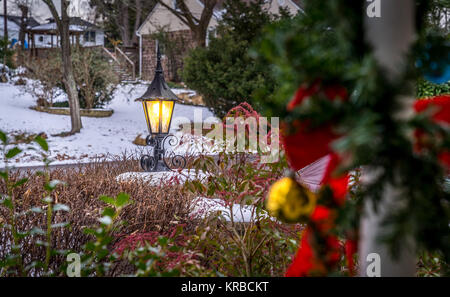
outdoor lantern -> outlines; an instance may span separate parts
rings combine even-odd
[[[162,99],[142,99],[143,106],[146,118],[149,133],[154,134],[168,134],[170,126],[174,105],[175,101]]]
[[[154,148],[152,154],[146,154],[141,157],[141,167],[146,171],[160,171],[168,169],[172,167],[184,167],[186,163],[185,159],[181,156],[175,155],[166,156],[164,147],[166,140],[170,139],[169,144],[174,145],[178,144],[178,139],[173,135],[169,134],[175,103],[180,100],[171,90],[165,81],[162,67],[160,50],[158,44],[157,53],[157,65],[154,78],[144,95],[134,101],[141,101],[143,105],[148,130],[150,134],[146,139],[146,144]],[[172,166],[165,160],[168,159]]]

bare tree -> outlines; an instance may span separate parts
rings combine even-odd
[[[42,0],[48,7],[57,25],[57,28],[59,32],[61,43],[61,53],[63,73],[63,80],[68,97],[71,117],[71,130],[68,134],[78,133],[82,127],[80,112],[80,107],[76,82],[74,76],[71,55],[70,33],[69,29],[70,21],[67,11],[70,4],[70,0],[61,0],[61,17],[59,17],[58,12],[53,1],[51,0]]]
[[[127,2],[123,1],[119,1],[119,9],[120,13],[116,16],[119,18],[118,23],[122,38],[122,41],[125,46],[129,46],[131,45],[130,32],[129,9],[128,0]]]
[[[21,11],[21,21],[20,26],[19,39],[21,47],[23,50],[25,47],[25,32],[27,28],[29,10],[29,6],[23,3],[21,3],[19,4],[19,8]]]
[[[175,8],[168,4],[163,0],[157,0],[157,2],[163,6],[171,12],[186,25],[189,27],[193,35],[194,41],[196,46],[201,47],[205,47],[209,24],[214,12],[214,9],[217,4],[218,0],[202,0],[204,7],[200,16],[201,17],[196,16],[189,8],[186,4],[186,0],[177,0]]]
[[[142,0],[135,0],[135,3],[136,13],[134,26],[132,40],[131,40],[133,44],[135,44],[139,41],[138,40],[136,33],[142,23]]]
[[[156,0],[90,0],[91,7],[95,8],[97,16],[101,16],[105,21],[114,27],[116,27],[124,46],[132,46],[137,44],[138,40],[136,33],[143,20],[143,16],[147,13],[154,7]]]
[[[3,61],[3,65],[2,72],[4,73],[6,69],[7,48],[8,44],[8,29],[7,22],[8,24],[7,12],[7,0],[3,0],[3,4],[4,24],[4,42]]]
[[[14,0],[9,2],[14,5],[9,9],[12,10],[12,15],[16,15],[20,13],[21,20],[20,25],[19,38],[18,38],[20,42],[21,48],[24,49],[26,33],[27,26],[28,24],[28,20],[30,9],[32,5],[32,0]]]

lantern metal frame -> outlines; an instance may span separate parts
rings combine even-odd
[[[138,99],[138,101],[142,101],[143,106],[147,124],[148,132],[149,130],[150,135],[167,135],[170,130],[171,122],[172,124],[173,113],[175,106],[176,100],[168,99]],[[156,132],[152,131],[151,127],[151,123],[149,117],[149,113],[148,109],[147,102],[159,102],[159,112],[158,127],[158,131]],[[162,132],[162,108],[163,102],[173,102],[173,104],[170,113],[170,117],[168,125],[167,132]]]
[[[175,170],[182,169],[186,166],[187,161],[183,156],[175,154],[174,152],[166,149],[166,142],[169,146],[173,147],[179,144],[179,140],[175,135],[169,134],[172,121],[175,104],[180,100],[171,90],[165,81],[162,67],[160,50],[158,43],[157,48],[157,65],[154,78],[144,95],[134,101],[143,102],[143,107],[146,119],[147,127],[150,134],[146,138],[146,145],[153,148],[153,152],[142,155],[140,159],[140,164],[142,169],[147,172]],[[158,131],[152,131],[150,115],[147,102],[151,101],[159,101],[158,126]],[[169,122],[167,127],[167,131],[162,132],[162,120],[163,102],[173,102]]]
[[[165,134],[158,134],[156,135],[151,135],[147,136],[146,141],[146,145],[153,147],[153,152],[148,154],[141,155],[140,164],[142,169],[147,172],[155,172],[172,170],[173,171],[184,168],[187,162],[185,157],[176,154],[172,151],[166,150],[165,146],[167,142],[171,146],[176,146],[179,142],[179,138],[172,134],[163,135]]]

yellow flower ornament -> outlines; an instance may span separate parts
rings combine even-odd
[[[270,215],[276,217],[281,220],[290,223],[303,222],[307,220],[314,209],[316,205],[317,198],[315,194],[305,187],[298,183],[291,177],[284,177],[272,185],[269,191],[266,201],[266,207]]]

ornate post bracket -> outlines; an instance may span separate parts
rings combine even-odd
[[[154,149],[151,154],[146,154],[141,157],[140,162],[141,167],[144,171],[149,172],[174,171],[180,169],[182,169],[186,166],[187,162],[186,158],[180,155],[175,154],[172,150],[166,150],[166,142],[170,147],[174,147],[178,145],[180,141],[175,135],[170,134],[166,135],[159,135],[155,136],[149,135],[146,139],[146,144]]]

